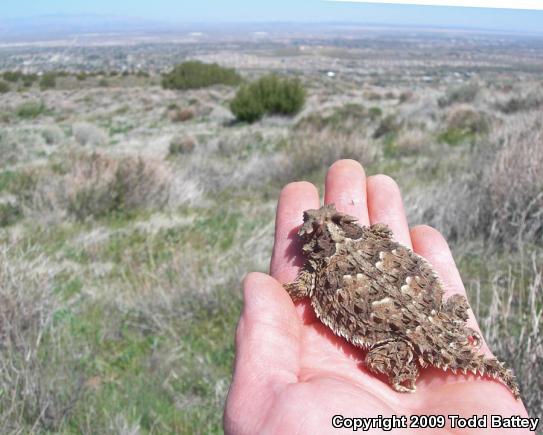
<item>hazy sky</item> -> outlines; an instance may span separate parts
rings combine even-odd
[[[0,18],[16,17],[21,18],[39,15],[76,14],[101,14],[182,22],[313,21],[342,21],[402,25],[449,26],[469,28],[495,29],[543,33],[543,11],[531,11],[415,6],[340,3],[328,2],[321,0],[198,0],[91,0],[0,0]]]

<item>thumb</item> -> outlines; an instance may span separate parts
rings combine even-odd
[[[247,416],[253,416],[256,425],[258,417],[269,408],[269,403],[275,394],[288,384],[297,382],[297,377],[299,366],[299,355],[301,324],[294,305],[287,293],[278,281],[268,275],[260,273],[250,273],[243,282],[244,305],[236,334],[236,354],[233,379],[225,409],[225,429],[237,427],[236,432],[252,432],[256,427],[247,427]]]

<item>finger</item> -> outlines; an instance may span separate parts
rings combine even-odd
[[[316,187],[310,183],[306,182],[297,182],[286,185],[281,192],[278,203],[276,215],[275,239],[270,267],[270,271],[271,275],[282,283],[293,281],[296,277],[299,268],[303,262],[301,255],[301,248],[297,233],[298,228],[303,222],[303,211],[310,209],[315,209],[319,208],[320,204],[318,192]]]
[[[395,240],[405,246],[411,248],[412,244],[400,190],[396,182],[391,178],[385,175],[376,175],[367,178],[367,190],[369,219],[371,224],[380,223],[387,224],[393,232]]]
[[[444,300],[455,294],[459,294],[467,297],[465,289],[459,272],[457,268],[451,252],[447,243],[439,231],[425,225],[421,225],[411,229],[411,237],[414,251],[426,259],[432,266],[442,280],[444,287]],[[468,317],[467,326],[473,328],[482,335],[472,310],[468,310]],[[490,355],[491,353],[487,346],[483,336],[482,352]]]
[[[360,164],[354,160],[339,160],[332,165],[328,171],[326,178],[325,195],[325,204],[335,204],[337,210],[358,218],[359,225],[369,225],[366,191],[366,178],[364,170]]]
[[[233,379],[228,397],[225,418],[229,426],[235,426],[236,421],[249,422],[247,416],[262,417],[259,413],[266,409],[266,403],[270,403],[275,393],[288,384],[296,382],[299,364],[301,326],[293,304],[288,295],[276,280],[267,275],[259,273],[252,273],[245,278],[243,286],[244,304],[236,335],[236,354]],[[252,430],[246,430],[245,433],[257,433]]]

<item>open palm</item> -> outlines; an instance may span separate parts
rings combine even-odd
[[[432,368],[422,369],[415,394],[396,393],[385,379],[368,372],[364,364],[364,352],[335,336],[319,322],[307,301],[294,304],[281,285],[294,279],[303,260],[296,232],[302,221],[302,211],[320,207],[318,191],[312,184],[301,182],[287,185],[281,193],[277,210],[275,242],[269,275],[254,273],[247,276],[244,282],[244,305],[236,336],[236,358],[233,380],[225,408],[224,423],[227,434],[320,434],[338,432],[331,424],[334,414],[349,417],[407,416],[416,415],[458,415],[466,417],[488,415],[527,415],[522,402],[515,400],[510,391],[500,382],[468,375],[457,375]],[[466,294],[462,282],[447,244],[438,231],[426,226],[408,228],[399,189],[393,179],[380,175],[366,178],[363,168],[354,161],[344,160],[335,163],[329,170],[326,180],[325,203],[335,203],[337,210],[357,217],[361,225],[385,223],[393,230],[396,240],[426,258],[444,281],[446,298],[455,293]],[[451,429],[448,424],[445,430],[456,433],[475,433],[474,429]],[[470,309],[469,326],[479,329]],[[481,351],[491,354],[484,342]],[[421,429],[427,434],[437,430]],[[419,429],[405,430],[414,433]]]

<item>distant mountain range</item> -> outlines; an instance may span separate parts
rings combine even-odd
[[[47,15],[22,19],[16,18],[0,19],[0,40],[67,37],[71,35],[115,33],[141,33],[171,31],[177,27],[167,23],[143,19],[101,15]]]
[[[192,32],[203,32],[208,35],[229,33],[234,34],[261,33],[289,34],[318,29],[333,32],[343,29],[366,29],[370,28],[424,30],[421,26],[400,26],[387,24],[339,23],[229,23],[222,24],[214,23],[179,23],[105,15],[45,15],[28,18],[0,18],[0,43],[13,42],[25,42],[61,39],[90,36],[105,36],[172,35],[186,34]],[[452,28],[458,30],[477,31],[477,29]],[[436,27],[428,30],[444,30],[444,28]],[[482,29],[484,33],[494,31]]]

